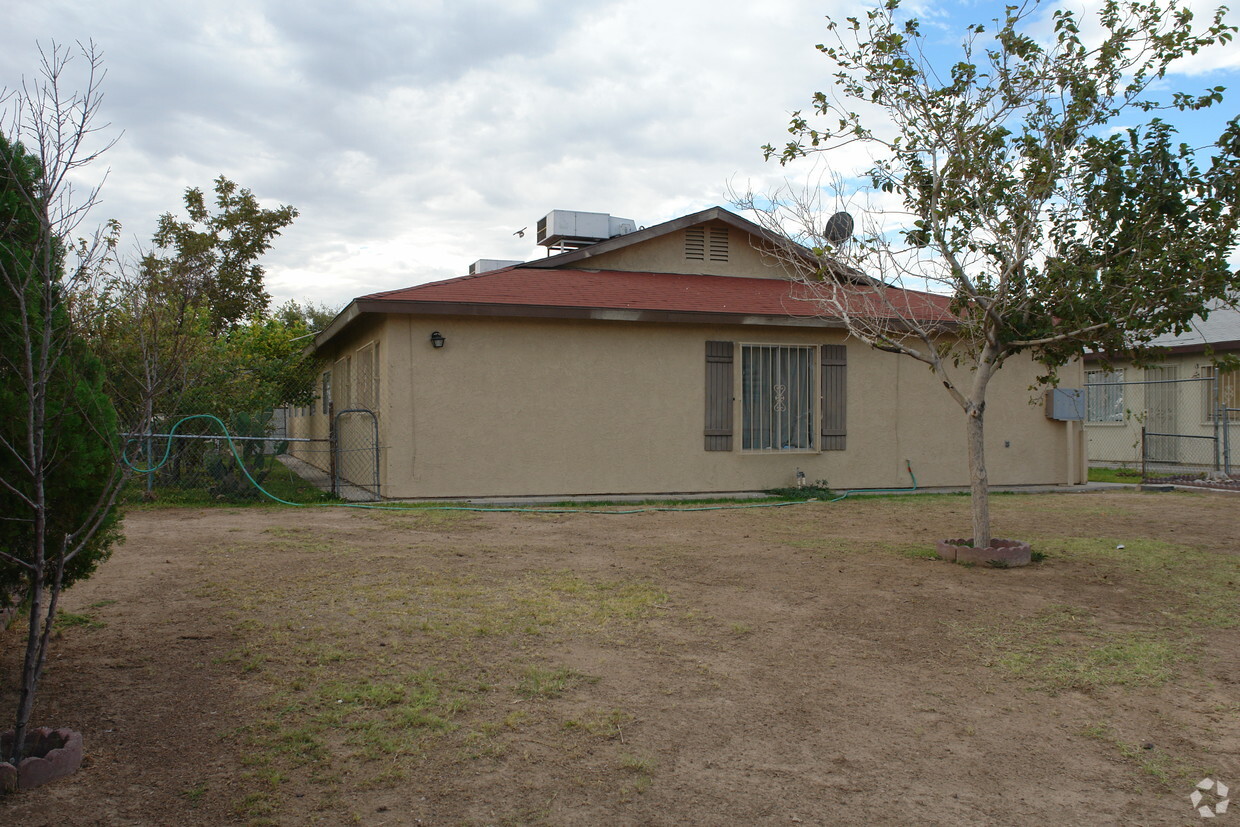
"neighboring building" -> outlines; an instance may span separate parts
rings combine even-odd
[[[565,239],[550,232],[576,214],[556,212],[540,223],[540,243],[562,245],[566,252],[471,275],[357,298],[316,338],[314,346],[326,360],[321,399],[312,409],[295,409],[289,420],[290,436],[327,437],[332,412],[365,407],[378,415],[382,495],[393,498],[730,492],[792,486],[798,472],[837,488],[909,486],[908,462],[922,486],[968,485],[964,415],[923,364],[849,340],[840,320],[828,317],[763,249],[790,243],[719,207],[648,228],[623,227]],[[1029,389],[1039,371],[1030,359],[1010,359],[993,382],[987,409],[988,466],[992,484],[1073,484],[1085,481],[1084,443],[1079,424],[1049,420]],[[943,318],[943,297],[909,292],[907,299],[919,312]],[[1063,383],[1080,387],[1079,366],[1070,366]]]
[[[1240,453],[1240,372],[1220,370],[1214,363],[1214,357],[1240,354],[1240,310],[1219,304],[1204,319],[1196,318],[1189,333],[1160,337],[1151,343],[1165,349],[1165,355],[1153,367],[1139,368],[1123,361],[1104,368],[1097,354],[1086,355],[1086,426],[1089,461],[1097,464],[1138,466],[1144,460],[1171,470],[1212,470],[1224,465],[1226,444],[1224,427],[1230,427],[1234,452]],[[1240,456],[1234,458],[1232,465],[1240,464]]]

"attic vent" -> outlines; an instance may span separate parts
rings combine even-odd
[[[685,230],[685,241],[684,254],[686,259],[700,261],[705,260],[705,227],[690,227]]]
[[[686,260],[724,262],[729,261],[729,230],[725,227],[712,227],[708,229],[702,226],[698,226],[685,229],[685,241],[684,254]]]

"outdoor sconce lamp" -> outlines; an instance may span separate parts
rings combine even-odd
[[[446,339],[440,332],[436,330],[430,334],[430,340],[434,348],[438,349],[444,347]]]

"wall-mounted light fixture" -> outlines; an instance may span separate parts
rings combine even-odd
[[[430,334],[430,340],[434,348],[443,348],[447,339],[437,330]]]

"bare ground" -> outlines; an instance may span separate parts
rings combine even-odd
[[[779,508],[605,516],[431,512],[400,514],[335,508],[142,510],[126,516],[127,541],[93,579],[66,594],[66,610],[78,616],[60,632],[36,712],[37,722],[80,729],[88,763],[70,779],[0,801],[0,824],[279,824],[1199,824],[1187,796],[1205,773],[1240,788],[1239,502],[1229,495],[1107,493],[997,497],[993,503],[999,534],[1030,539],[1049,558],[1026,569],[966,568],[924,558],[934,538],[959,535],[969,504],[961,497],[877,498]],[[0,633],[3,708],[11,709],[21,638],[17,627]]]

